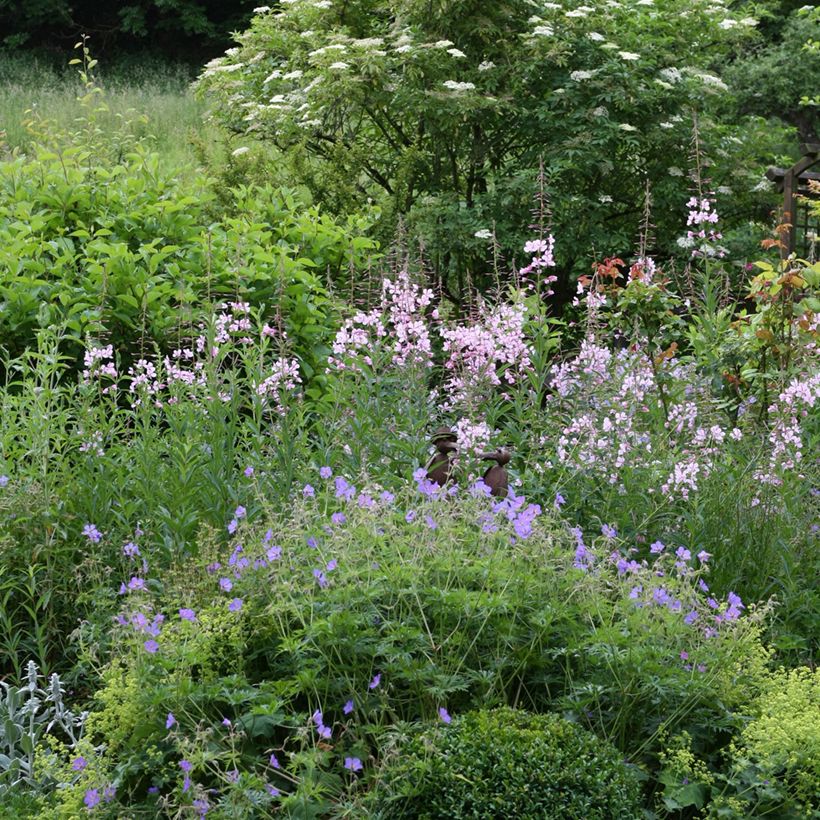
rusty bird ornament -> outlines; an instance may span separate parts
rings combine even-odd
[[[509,484],[506,466],[509,462],[511,457],[509,451],[503,448],[494,452],[481,454],[481,459],[495,462],[484,474],[483,479],[484,483],[490,487],[492,496],[499,497],[506,497],[508,493],[508,486]]]
[[[450,480],[454,461],[454,456],[458,449],[456,444],[457,436],[451,429],[443,427],[436,430],[431,437],[431,443],[435,446],[436,450],[427,466],[427,479],[441,488]]]

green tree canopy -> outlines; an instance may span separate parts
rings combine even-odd
[[[261,8],[234,48],[205,68],[197,84],[213,100],[216,117],[234,131],[274,141],[292,160],[319,198],[336,210],[376,199],[390,215],[404,215],[420,236],[451,293],[463,286],[465,272],[479,268],[488,255],[487,234],[494,226],[504,251],[511,254],[524,240],[539,162],[543,159],[554,218],[560,272],[566,281],[571,270],[586,267],[589,247],[628,252],[639,229],[647,181],[652,187],[658,243],[670,247],[682,229],[694,111],[699,112],[703,141],[719,160],[709,175],[749,190],[759,179],[751,128],[728,129],[709,118],[711,102],[727,94],[727,87],[714,69],[755,38],[755,19],[732,14],[721,0],[607,0],[586,5],[528,0],[345,0],[290,0],[273,9]]]

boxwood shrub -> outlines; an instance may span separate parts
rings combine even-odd
[[[520,820],[568,820],[641,816],[638,781],[615,748],[588,731],[556,715],[531,713],[508,708],[477,710],[404,738],[384,765],[380,785],[373,791],[373,817],[430,820],[487,820],[516,817]]]

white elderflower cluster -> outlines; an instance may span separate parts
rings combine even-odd
[[[475,89],[475,84],[468,82],[460,82],[453,80],[444,81],[443,85],[450,90],[458,92],[473,90]]]

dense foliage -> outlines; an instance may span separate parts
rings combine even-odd
[[[548,715],[533,715],[509,709],[472,712],[409,740],[396,749],[394,762],[389,764],[381,786],[385,793],[374,816],[388,818],[427,818],[431,820],[459,820],[469,818],[488,820],[503,816],[532,820],[603,820],[614,817],[639,817],[638,780],[626,770],[615,749],[601,743],[595,736],[562,719]]]
[[[214,185],[202,175],[180,175],[178,169],[163,166],[149,138],[135,139],[127,124],[113,133],[98,126],[105,109],[101,90],[91,74],[93,60],[87,70],[78,130],[67,135],[36,119],[30,125],[34,146],[29,152],[15,152],[0,167],[0,346],[13,357],[34,344],[37,328],[57,325],[65,332],[65,351],[76,356],[87,335],[106,340],[125,361],[134,360],[157,345],[169,351],[202,317],[202,309],[218,298],[247,299],[279,332],[290,335],[305,375],[312,378],[319,359],[328,348],[332,308],[326,284],[350,266],[363,267],[376,246],[364,234],[369,224],[363,216],[336,221],[305,203],[298,192],[257,185],[231,189],[219,203]]]
[[[510,205],[506,239],[523,258],[519,270],[479,263],[451,225],[448,241],[467,277],[460,306],[405,237],[381,257],[371,231],[378,207],[332,217],[309,200],[320,170],[333,197],[340,178],[313,158],[197,136],[200,167],[159,157],[141,119],[126,115],[116,128],[85,47],[78,52],[84,86],[73,128],[28,113],[28,136],[0,160],[0,814],[48,820],[100,818],[625,817],[817,817],[819,682],[815,667],[820,629],[820,262],[780,256],[782,224],[770,238],[745,228],[758,247],[749,264],[722,227],[741,196],[711,192],[703,153],[707,116],[692,147],[648,140],[619,127],[608,157],[638,193],[631,158],[654,145],[671,162],[692,166],[687,193],[673,174],[662,218],[681,240],[665,255],[646,201],[619,239],[592,211],[585,214],[614,255],[584,254],[575,234],[571,178],[545,169],[530,176],[539,204],[535,220]],[[582,45],[635,96],[631,106],[678,104],[708,75],[687,73],[651,91],[627,68],[645,58],[610,54],[585,27],[612,25],[593,10],[544,7],[543,32],[524,40],[523,55]],[[462,60],[454,44],[422,46],[428,20],[419,16],[401,43],[374,57],[374,78],[419,54],[421,76]],[[473,88],[448,88],[434,99],[449,113],[418,163],[443,150],[461,116],[471,123]],[[629,8],[656,37],[646,50],[659,70],[660,48],[691,41],[647,0]],[[250,38],[306,14],[322,21],[335,6],[298,0],[281,13],[260,10]],[[430,435],[443,425],[450,462],[438,483],[428,473]],[[257,62],[211,64],[217,95],[232,74],[238,95]],[[703,18],[702,32],[719,38],[713,53],[729,57],[742,22],[716,26]],[[557,277],[576,266],[579,274],[569,308],[558,318]],[[305,73],[348,71],[293,45]],[[412,204],[413,232],[439,207],[424,195]],[[620,50],[641,27],[614,14]],[[373,140],[364,159],[384,160],[385,143]],[[361,103],[354,83],[338,105]]]
[[[57,40],[69,49],[81,34],[94,36],[96,44],[111,54],[125,47],[161,50],[174,60],[184,56],[198,58],[206,57],[226,41],[231,32],[242,27],[251,15],[254,4],[253,0],[234,0],[230,4],[213,0],[118,0],[101,4],[92,0],[27,0],[24,4],[11,0],[0,0],[0,29],[3,35],[0,45],[16,48],[26,45],[52,47]]]
[[[208,64],[198,81],[219,120],[237,132],[271,140],[296,164],[298,174],[331,209],[344,212],[372,198],[382,204],[388,232],[400,214],[423,245],[435,276],[452,300],[464,302],[472,282],[484,288],[493,280],[484,273],[486,259],[498,251],[509,260],[516,255],[527,230],[539,166],[543,163],[542,197],[548,197],[557,248],[558,293],[563,302],[571,294],[570,279],[587,270],[587,255],[593,247],[623,254],[632,246],[650,195],[655,249],[668,255],[680,234],[676,211],[692,183],[688,171],[694,125],[707,154],[711,184],[732,195],[737,215],[723,227],[739,228],[768,205],[758,186],[764,164],[778,148],[783,132],[759,119],[729,124],[719,116],[730,90],[716,71],[753,42],[757,19],[712,2],[635,2],[582,6],[572,3],[452,3],[431,7],[427,2],[370,0],[356,5],[302,2],[261,9],[227,55]]]

